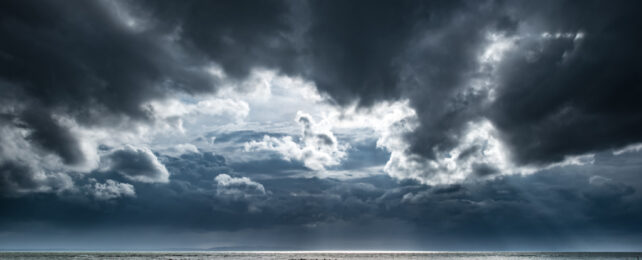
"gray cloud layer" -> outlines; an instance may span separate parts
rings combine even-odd
[[[620,239],[642,232],[637,220],[642,217],[641,198],[638,192],[642,185],[637,179],[639,168],[639,153],[631,153],[621,157],[605,154],[598,155],[594,166],[570,166],[527,176],[507,176],[490,181],[472,182],[455,185],[426,186],[410,181],[400,183],[384,175],[350,180],[277,178],[257,180],[236,176],[220,156],[204,153],[160,158],[173,173],[170,183],[160,186],[148,183],[137,182],[131,187],[121,184],[122,176],[116,174],[94,173],[88,184],[95,193],[95,201],[80,200],[72,193],[64,194],[62,199],[51,195],[25,197],[19,200],[4,198],[0,200],[3,210],[0,225],[4,230],[21,230],[19,222],[40,222],[74,231],[98,229],[106,227],[153,228],[202,232],[211,231],[235,232],[249,228],[261,229],[282,227],[282,233],[291,228],[303,233],[328,231],[326,235],[354,237],[367,241],[368,238],[326,229],[338,223],[346,223],[351,226],[390,221],[393,228],[411,227],[422,235],[412,233],[418,241],[430,242],[439,237],[439,246],[453,248],[469,245],[478,248],[508,248],[528,245],[509,241],[529,241],[545,248],[556,245],[562,248],[595,236],[607,239]],[[303,245],[304,241],[290,241],[291,249]],[[387,227],[369,228],[369,232],[377,233]],[[496,243],[475,244],[492,238]],[[622,166],[615,170],[613,164]],[[28,202],[32,207],[23,207]]]

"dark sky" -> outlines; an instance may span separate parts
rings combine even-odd
[[[642,250],[642,50],[641,1],[208,1],[0,0],[0,249],[169,249],[173,248],[435,250]]]

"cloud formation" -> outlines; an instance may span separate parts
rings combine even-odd
[[[112,152],[106,157],[106,170],[114,171],[120,174],[126,178],[135,181],[150,183],[156,183],[154,182],[164,183],[169,182],[169,173],[165,166],[160,162],[150,149],[145,147],[139,148],[131,146],[127,146]]]
[[[372,228],[382,222],[399,229],[418,230],[417,241],[468,241],[472,246],[483,235],[509,242],[514,238],[572,244],[579,237],[624,237],[622,241],[639,241],[640,227],[640,150],[642,122],[639,35],[641,3],[634,1],[580,1],[548,0],[532,2],[482,1],[137,1],[68,1],[26,0],[0,2],[0,169],[0,227],[20,228],[36,222],[62,229],[106,227],[164,227],[173,231],[245,232],[249,230],[322,235],[319,227],[327,227],[337,239],[353,236],[340,230],[358,230],[361,224],[385,235],[389,230]],[[0,233],[0,241],[15,233]]]
[[[94,179],[90,179],[90,184],[85,185],[85,187],[91,196],[92,196],[99,200],[109,200],[118,198],[123,197],[135,197],[136,195],[135,190],[133,185],[126,183],[122,183],[109,179],[104,182],[106,183],[99,183]]]
[[[271,69],[283,74],[308,80],[334,103],[344,106],[370,107],[382,101],[409,100],[409,106],[416,112],[418,124],[404,136],[408,148],[393,156],[410,164],[422,165],[432,161],[440,165],[452,150],[462,146],[471,124],[491,124],[497,133],[493,140],[505,146],[508,160],[518,166],[545,166],[588,153],[619,148],[642,141],[641,137],[630,131],[640,122],[637,103],[629,97],[637,95],[636,39],[629,37],[635,34],[635,2],[609,4],[601,1],[577,4],[564,1],[523,4],[496,1],[466,2],[360,2],[336,3],[265,1],[261,2],[174,3],[170,1],[136,2],[92,2],[75,5],[26,1],[4,4],[3,34],[10,36],[2,45],[2,89],[8,94],[2,112],[14,126],[30,132],[23,138],[37,148],[58,156],[63,164],[71,166],[85,162],[89,149],[70,126],[107,128],[111,126],[170,119],[180,130],[182,122],[180,117],[190,113],[237,113],[242,117],[247,114],[243,103],[227,99],[215,99],[192,104],[165,100],[173,94],[182,93],[187,95],[213,93],[223,85],[244,80],[258,69]],[[336,163],[335,156],[327,156],[322,162],[308,164],[315,170]],[[457,171],[442,172],[428,168],[422,175],[456,175],[446,179],[459,179]],[[593,128],[587,126],[607,121],[609,127]],[[561,16],[576,18],[589,23],[573,23]],[[619,68],[621,63],[627,69],[597,70],[601,67]],[[577,129],[594,129],[577,136]],[[62,49],[73,50],[62,56],[57,52]],[[88,26],[80,26],[78,20],[87,21]],[[46,49],[35,42],[48,42]]]
[[[304,113],[298,112],[295,120],[301,125],[301,135],[297,142],[290,136],[278,138],[265,135],[262,140],[258,141],[255,140],[245,143],[245,151],[274,151],[280,154],[286,160],[295,160],[302,161],[305,166],[313,170],[324,170],[325,167],[338,165],[345,156],[347,147],[343,145],[338,144],[336,137],[328,130],[323,130],[321,125],[319,125],[308,115]]]
[[[82,200],[62,199],[52,196],[12,198],[0,198],[3,213],[0,223],[4,230],[21,230],[20,221],[32,220],[70,229],[82,224],[83,229],[98,229],[102,227],[118,227],[125,224],[141,228],[167,227],[172,233],[192,231],[199,233],[214,231],[227,232],[231,236],[241,235],[246,230],[268,232],[272,239],[283,238],[281,242],[306,248],[305,240],[286,241],[288,236],[282,237],[289,230],[298,234],[325,232],[328,237],[321,236],[316,239],[352,237],[358,241],[368,241],[368,237],[356,235],[349,230],[365,223],[389,223],[376,228],[372,226],[362,231],[378,237],[391,231],[387,228],[407,230],[402,234],[412,235],[415,242],[441,241],[435,248],[468,248],[471,244],[483,248],[512,248],[529,245],[531,249],[587,243],[587,238],[596,237],[627,240],[623,238],[640,232],[637,218],[642,215],[640,191],[642,184],[636,179],[639,169],[639,153],[627,153],[624,158],[600,153],[594,165],[575,165],[556,168],[525,176],[505,176],[481,182],[469,182],[451,185],[423,185],[415,181],[398,182],[394,179],[384,175],[344,180],[309,178],[276,177],[258,180],[229,172],[218,156],[205,154],[187,154],[180,157],[164,157],[169,167],[177,171],[169,184],[154,186],[138,182],[131,183],[135,190],[135,197],[125,195],[127,189],[122,189],[121,196],[112,198],[112,192],[119,184],[117,173],[107,179],[89,183],[89,188],[102,183],[110,203],[86,205]],[[49,208],[48,214],[44,215],[39,211],[24,210],[23,206],[26,202],[39,208]],[[496,242],[477,244],[490,238]],[[335,225],[344,226],[336,230],[328,228]],[[71,209],[77,214],[71,215],[64,213]],[[609,169],[608,177],[604,177],[604,169]],[[257,240],[257,244],[274,240]],[[388,237],[395,243],[401,243],[395,238]],[[127,203],[125,208],[115,203]],[[99,178],[106,173],[97,173]]]
[[[242,198],[250,196],[261,195],[266,194],[266,190],[262,184],[255,182],[246,177],[235,178],[227,174],[220,174],[214,178],[217,184],[217,195],[235,198]]]

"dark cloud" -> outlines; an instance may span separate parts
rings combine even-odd
[[[177,157],[163,157],[169,168],[175,170],[170,183],[159,185],[137,182],[130,183],[135,189],[135,197],[120,175],[96,172],[92,176],[98,178],[89,182],[92,187],[97,183],[104,184],[103,193],[112,200],[117,199],[128,203],[114,204],[103,200],[91,201],[75,200],[65,196],[35,195],[17,198],[2,198],[0,202],[3,212],[0,223],[7,225],[24,221],[42,221],[53,225],[87,229],[129,226],[134,227],[151,227],[160,226],[175,230],[225,230],[233,232],[249,228],[266,229],[310,228],[316,226],[356,223],[375,223],[396,220],[409,225],[424,234],[417,238],[421,241],[439,237],[451,242],[463,238],[472,243],[478,239],[554,239],[555,243],[597,233],[609,237],[615,234],[634,234],[642,231],[636,221],[642,214],[640,206],[639,182],[629,182],[628,178],[637,175],[637,171],[627,171],[629,166],[639,168],[639,158],[619,168],[611,168],[611,178],[599,176],[592,172],[590,166],[577,166],[553,169],[526,176],[506,176],[482,182],[471,182],[454,185],[427,186],[411,182],[400,183],[386,175],[340,181],[331,179],[303,178],[248,178],[229,171],[220,156],[205,154]],[[23,203],[30,203],[34,208],[47,209],[46,214],[22,207]],[[479,248],[497,248],[503,245],[498,241]],[[597,167],[608,164],[608,160],[596,160]],[[116,188],[121,195],[114,198]],[[76,214],[65,214],[70,209]]]
[[[188,2],[166,1],[148,1],[139,7],[151,12],[159,21],[170,27],[179,26],[181,42],[197,51],[206,55],[213,61],[222,66],[226,74],[236,78],[241,78],[247,75],[252,68],[259,67],[278,68],[284,71],[292,71],[296,60],[297,51],[294,45],[294,23],[291,3],[287,1],[275,1],[265,0],[257,1],[200,1]]]
[[[417,2],[405,1],[392,2],[382,1],[353,1],[335,2],[311,1],[308,6],[310,14],[309,27],[305,35],[306,44],[305,49],[310,67],[305,68],[306,76],[313,80],[320,89],[329,93],[340,103],[345,104],[355,100],[367,105],[372,104],[374,100],[393,98],[399,94],[397,86],[399,65],[396,59],[405,46],[412,30],[416,18],[421,16],[422,9],[417,7]]]
[[[487,36],[489,32],[505,33],[505,26],[497,26],[506,23],[507,18],[503,11],[505,7],[493,1],[477,5],[467,2],[437,14],[414,36],[412,44],[405,52],[404,60],[407,61],[402,72],[402,85],[419,117],[420,126],[408,136],[412,152],[431,159],[435,158],[436,154],[453,148],[459,141],[468,123],[479,119],[481,110],[480,105],[489,93],[483,91],[477,92],[469,91],[474,79],[480,77],[478,58],[487,42]]]
[[[556,162],[567,156],[617,147],[640,141],[642,137],[635,131],[639,126],[639,103],[633,98],[639,94],[637,68],[639,37],[635,37],[639,22],[635,19],[637,2],[610,3],[595,1],[580,3],[566,1],[522,4],[493,1],[470,2],[448,1],[377,1],[323,2],[245,1],[187,2],[165,1],[103,3],[99,2],[65,3],[26,1],[3,3],[2,33],[7,36],[0,46],[2,84],[29,105],[72,117],[85,124],[105,124],[121,116],[150,120],[149,109],[142,104],[177,91],[193,94],[216,90],[216,80],[204,70],[210,62],[218,63],[231,78],[242,79],[253,68],[264,67],[312,80],[320,90],[327,93],[341,105],[357,100],[364,107],[380,100],[409,98],[420,119],[420,126],[408,136],[412,152],[429,158],[456,145],[467,123],[488,117],[498,128],[513,152],[516,161],[523,164]],[[507,54],[494,75],[496,99],[487,105],[488,91],[468,92],[474,80],[488,76],[488,71],[480,70],[479,56],[489,42],[488,33],[497,33],[509,36],[539,35],[545,32],[582,33],[586,36],[579,44],[567,38],[542,41],[523,39]],[[61,156],[64,162],[73,164],[83,159],[72,138],[60,124],[44,132],[36,122],[45,122],[24,117],[27,126],[33,129],[33,141]],[[593,129],[579,135],[577,129]],[[321,136],[320,140],[327,143],[332,140]]]
[[[500,173],[499,169],[496,168],[491,165],[485,164],[481,164],[477,163],[472,166],[473,174],[480,177],[484,177],[499,173]]]
[[[15,161],[5,161],[0,163],[0,197],[4,196],[9,197],[14,197],[35,192],[56,192],[70,188],[73,184],[72,179],[66,175],[59,173],[46,174],[40,169],[35,169],[27,163],[17,160]]]
[[[28,190],[36,188],[40,185],[36,182],[33,178],[31,170],[27,166],[19,164],[15,162],[7,162],[0,165],[0,189],[3,195],[9,194],[16,193],[22,190]]]
[[[614,148],[641,141],[642,135],[635,129],[642,127],[642,106],[636,97],[640,96],[642,80],[639,75],[641,54],[638,47],[642,40],[636,33],[642,24],[638,19],[640,4],[634,1],[625,1],[614,3],[603,1],[590,1],[579,3],[570,1],[554,2],[556,8],[537,7],[535,14],[540,30],[554,34],[558,32],[583,33],[583,38],[523,39],[502,63],[498,79],[499,83],[498,97],[491,107],[491,117],[504,134],[504,139],[511,145],[515,158],[521,163],[558,161],[569,155],[574,155]]]
[[[127,147],[120,149],[114,151],[105,158],[106,162],[108,166],[108,170],[116,172],[131,180],[136,181],[152,183],[157,182],[169,182],[169,173],[166,168],[150,150],[146,148],[139,148],[128,146]]]
[[[65,164],[77,164],[83,162],[85,159],[77,139],[73,135],[68,128],[62,126],[57,122],[45,111],[30,110],[25,112],[22,116],[26,127],[32,131],[27,137],[28,140],[47,150],[56,154],[62,159]]]
[[[436,152],[447,151],[458,143],[467,123],[487,118],[499,129],[510,148],[517,163],[530,164],[558,162],[568,156],[614,148],[641,141],[642,137],[635,129],[640,128],[640,107],[638,102],[640,79],[638,75],[639,45],[638,2],[609,3],[604,1],[589,1],[581,3],[570,1],[548,1],[526,4],[495,1],[475,2],[367,2],[350,1],[341,3],[311,2],[309,6],[309,28],[306,32],[306,77],[314,81],[319,89],[328,93],[342,105],[358,99],[363,106],[375,101],[408,97],[420,120],[420,127],[407,136],[413,152],[433,159]],[[511,37],[521,37],[514,48],[506,54],[494,73],[484,68],[478,59],[490,42],[489,33]],[[478,79],[490,79],[496,99],[489,101],[490,93],[486,91],[469,91]],[[572,38],[541,39],[543,33],[573,34]],[[585,36],[580,40],[573,39],[578,32]]]
[[[83,122],[96,122],[111,114],[142,118],[148,117],[141,104],[146,101],[167,95],[171,89],[183,89],[189,91],[209,90],[214,87],[203,71],[198,69],[199,61],[188,57],[182,58],[173,53],[181,51],[156,32],[137,32],[131,29],[103,3],[78,1],[62,3],[51,1],[11,1],[2,3],[2,33],[6,38],[0,45],[3,60],[0,70],[3,80],[17,86],[28,102],[71,115]]]
[[[609,239],[621,234],[639,241],[642,213],[639,151],[613,155],[609,151],[642,141],[642,109],[640,81],[640,3],[635,1],[540,1],[534,2],[478,1],[92,1],[0,1],[0,186],[0,227],[5,230],[39,222],[68,229],[135,227],[164,227],[173,231],[239,231],[251,229],[309,230],[318,227],[389,223],[416,230],[419,241],[453,242],[465,237],[470,244],[527,239],[572,244],[573,240],[598,234]],[[529,175],[507,175],[491,162],[472,163],[474,177],[453,185],[423,185],[415,180],[397,180],[384,175],[344,180],[293,177],[298,173],[314,171],[305,162],[312,154],[301,154],[301,162],[287,162],[271,154],[259,161],[227,160],[223,156],[201,151],[177,156],[161,155],[143,147],[96,144],[101,168],[95,171],[79,169],[89,160],[77,129],[127,128],[128,123],[155,123],[154,111],[146,103],[184,94],[195,95],[214,93],[220,81],[206,70],[213,65],[220,66],[231,82],[243,80],[255,68],[266,68],[311,81],[337,105],[357,104],[363,109],[382,101],[408,99],[419,120],[419,126],[406,136],[408,151],[416,160],[435,159],[459,144],[470,123],[489,119],[517,165],[549,165],[571,155],[598,153],[594,164],[552,168]],[[384,164],[393,152],[377,149],[373,139],[357,144],[317,129],[311,117],[302,114],[297,118],[303,133],[294,143],[310,150],[341,152],[342,165],[322,165],[315,170],[357,171]],[[282,140],[285,134],[250,131],[206,133],[207,144],[238,145],[267,136]],[[512,42],[497,61],[485,62],[479,59],[494,37]],[[472,157],[485,157],[483,143],[466,146],[456,159],[465,163]],[[342,143],[353,144],[344,159]],[[335,233],[352,237],[367,233]],[[59,159],[63,165],[44,167]]]
[[[446,151],[456,145],[468,122],[488,118],[501,131],[503,140],[507,142],[516,161],[521,164],[532,164],[558,162],[568,156],[614,148],[641,141],[642,137],[635,129],[640,128],[640,104],[635,97],[639,96],[639,37],[635,36],[640,23],[637,18],[638,2],[609,3],[604,1],[589,1],[582,3],[564,1],[521,4],[495,1],[479,2],[379,2],[364,4],[352,1],[347,3],[312,2],[310,10],[309,53],[310,79],[342,104],[357,100],[366,105],[376,100],[408,97],[420,120],[420,127],[408,136],[413,152],[433,159],[436,152]],[[485,70],[478,59],[489,42],[489,33],[519,38],[514,49],[506,53],[495,73]],[[490,93],[468,91],[477,79],[489,78],[493,81],[495,99],[488,102]],[[555,38],[556,33],[570,34],[574,37]],[[541,39],[544,32],[553,35],[553,39]],[[574,39],[577,32],[585,36],[580,40]]]
[[[180,155],[179,157],[161,156],[159,159],[172,174],[170,178],[174,180],[186,181],[193,184],[197,184],[205,182],[204,185],[208,185],[219,173],[228,173],[231,171],[228,166],[224,157],[208,152],[203,153],[192,153]]]
[[[148,101],[164,97],[178,91],[194,93],[214,90],[214,82],[202,67],[206,62],[189,54],[183,55],[181,47],[171,42],[163,31],[139,31],[128,26],[110,3],[95,1],[73,1],[62,3],[51,1],[7,1],[0,4],[0,34],[4,35],[0,45],[0,90],[4,93],[0,110],[3,115],[13,119],[9,121],[3,120],[1,125],[11,127],[15,137],[21,137],[32,145],[21,145],[24,153],[41,153],[29,147],[39,148],[43,152],[41,161],[48,153],[58,155],[66,165],[77,166],[85,162],[86,156],[80,148],[80,137],[70,130],[72,124],[91,127],[116,127],[131,120],[151,121],[150,110],[143,105]],[[27,165],[48,178],[54,173],[28,160]],[[0,159],[14,161],[17,156],[16,151],[6,150]],[[28,131],[28,135],[17,134],[23,130]],[[6,140],[7,143],[21,140]],[[47,186],[36,190],[47,190]]]

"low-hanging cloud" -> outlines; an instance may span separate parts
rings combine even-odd
[[[106,170],[116,172],[128,179],[135,181],[151,183],[164,183],[169,182],[169,178],[170,174],[166,168],[158,159],[149,148],[143,147],[126,146],[126,147],[113,151],[105,157]]]

